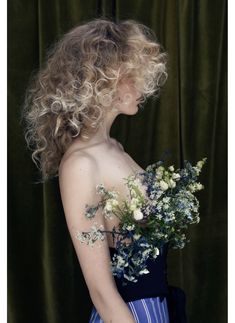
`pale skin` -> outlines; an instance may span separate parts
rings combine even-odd
[[[115,139],[110,137],[110,129],[116,117],[120,114],[133,115],[138,112],[138,101],[140,94],[134,87],[132,82],[126,81],[119,85],[119,92],[117,98],[119,104],[117,110],[113,110],[111,106],[108,108],[102,124],[93,137],[86,142],[79,137],[75,138],[62,158],[59,169],[59,182],[62,201],[67,224],[78,259],[90,294],[92,301],[101,317],[105,323],[135,323],[133,316],[127,305],[119,294],[112,274],[110,270],[110,259],[109,247],[116,247],[110,234],[106,234],[106,239],[98,242],[93,248],[85,244],[81,244],[75,237],[76,231],[88,231],[94,222],[104,226],[105,230],[112,230],[113,226],[118,226],[119,220],[116,216],[112,220],[104,218],[98,210],[94,220],[89,220],[84,217],[85,204],[96,204],[100,198],[95,191],[96,184],[103,183],[107,189],[113,189],[118,191],[121,199],[127,196],[128,190],[123,179],[135,172],[143,170],[124,150],[122,145]],[[129,101],[125,100],[128,93],[132,93]]]

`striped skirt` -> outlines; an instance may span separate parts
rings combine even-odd
[[[161,300],[160,301],[160,297],[154,297],[152,298],[145,298],[128,302],[126,303],[131,311],[136,322],[137,323],[169,323],[169,314],[168,312],[167,301],[165,297]],[[104,322],[100,317],[95,307],[96,306],[93,306],[91,314],[89,321],[89,323],[104,323]]]

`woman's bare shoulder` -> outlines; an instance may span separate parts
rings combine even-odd
[[[111,138],[112,146],[108,145],[97,145],[96,148],[88,149],[81,149],[77,146],[72,147],[63,157],[59,166],[59,178],[61,182],[64,178],[68,184],[71,181],[65,178],[74,179],[72,178],[79,176],[90,181],[92,176],[92,184],[104,183],[107,187],[107,188],[120,185],[122,182],[124,177],[131,173],[131,167],[130,158],[127,157],[122,145],[114,138]],[[63,173],[63,179],[61,178]],[[79,180],[80,184],[82,182]]]
[[[84,151],[73,151],[72,153],[64,155],[61,160],[58,171],[59,178],[61,178],[63,173],[64,176],[71,174],[71,176],[74,174],[81,172],[91,172],[92,174],[96,173],[97,175],[97,163],[95,158],[90,154]]]

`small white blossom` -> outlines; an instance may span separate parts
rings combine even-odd
[[[108,199],[106,202],[104,209],[104,210],[108,212],[112,212],[113,208],[119,204],[117,200],[113,198],[112,199]]]
[[[117,266],[121,267],[122,266],[124,265],[125,268],[128,264],[129,263],[126,263],[124,259],[119,255],[118,254],[116,258],[117,260]]]
[[[117,200],[116,199],[112,199],[112,204],[113,206],[117,206],[119,204]]]
[[[196,166],[192,167],[196,170],[197,175],[199,175],[203,166],[207,159],[208,158],[203,158],[203,159],[197,162]]]
[[[145,268],[139,271],[140,276],[142,274],[148,274],[149,272],[150,271],[146,268]]]
[[[172,174],[172,179],[177,181],[178,180],[179,180],[181,176],[179,175],[181,174],[175,173]]]
[[[143,219],[143,214],[140,209],[136,209],[135,211],[134,209],[133,215],[135,220],[138,220],[136,221]]]
[[[101,231],[105,228],[104,227],[103,225],[97,226],[98,223],[95,223],[95,224],[91,226],[91,231],[85,232],[83,232],[77,231],[75,238],[79,240],[81,243],[85,243],[85,242],[89,245],[93,247],[94,243],[98,240],[99,240],[103,241],[105,238],[105,236],[103,232]]]
[[[148,256],[151,250],[152,249],[147,248],[149,249],[144,250],[142,253],[142,257],[145,257],[147,255]]]
[[[156,247],[154,247],[154,251],[153,256],[155,259],[158,254],[159,256],[159,249]]]
[[[197,168],[201,169],[204,163],[203,161],[198,161],[196,165]]]
[[[200,183],[196,183],[197,190],[200,190],[204,188],[204,187],[205,186]]]
[[[134,211],[135,209],[136,211],[136,207],[137,208],[139,203],[139,199],[135,197],[131,199],[130,206],[130,210]]]
[[[170,201],[170,197],[165,197],[161,200],[165,203],[168,203]]]
[[[137,187],[142,184],[141,183],[141,182],[139,178],[135,178],[133,181],[133,185],[135,185]]]
[[[116,199],[118,196],[118,192],[116,191],[107,191],[108,193],[109,199]]]
[[[111,212],[113,208],[112,205],[111,201],[109,200],[107,200],[104,208],[105,211]]]
[[[161,180],[160,182],[160,186],[163,191],[167,190],[168,189],[168,185],[165,181]]]
[[[163,176],[163,171],[161,170],[156,170],[156,175],[154,176],[158,179],[161,179]]]
[[[154,206],[156,206],[157,205],[157,201],[155,200],[150,203]]]
[[[124,278],[125,278],[130,281],[137,282],[137,279],[134,278],[134,276],[129,276],[125,274],[124,273]]]
[[[135,225],[133,224],[131,225],[126,226],[126,228],[129,232],[130,231],[135,229]]]
[[[203,186],[200,182],[198,183],[193,183],[189,185],[188,186],[188,187],[190,191],[191,192],[193,193],[199,190],[202,190],[204,188],[204,184]]]
[[[195,220],[196,222],[194,223],[199,223],[200,221],[200,217],[198,216],[197,215]]]
[[[172,172],[174,171],[174,166],[172,165],[167,168]]]
[[[170,179],[168,184],[170,188],[174,188],[176,185],[175,181],[172,179]]]

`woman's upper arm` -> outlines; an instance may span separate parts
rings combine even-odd
[[[88,156],[84,156],[78,158],[68,159],[61,168],[59,174],[59,182],[61,195],[66,221],[79,262],[88,288],[90,293],[98,291],[99,293],[101,291],[105,293],[114,288],[116,289],[115,282],[112,275],[110,264],[110,255],[106,235],[104,241],[96,241],[93,247],[85,243],[81,243],[76,237],[77,231],[90,231],[92,225],[95,221],[100,226],[101,224],[105,228],[104,218],[99,209],[93,219],[87,219],[85,216],[85,208],[86,204],[91,205],[97,204],[99,200],[99,195],[96,194],[96,186],[100,181],[98,170],[95,161]]]

